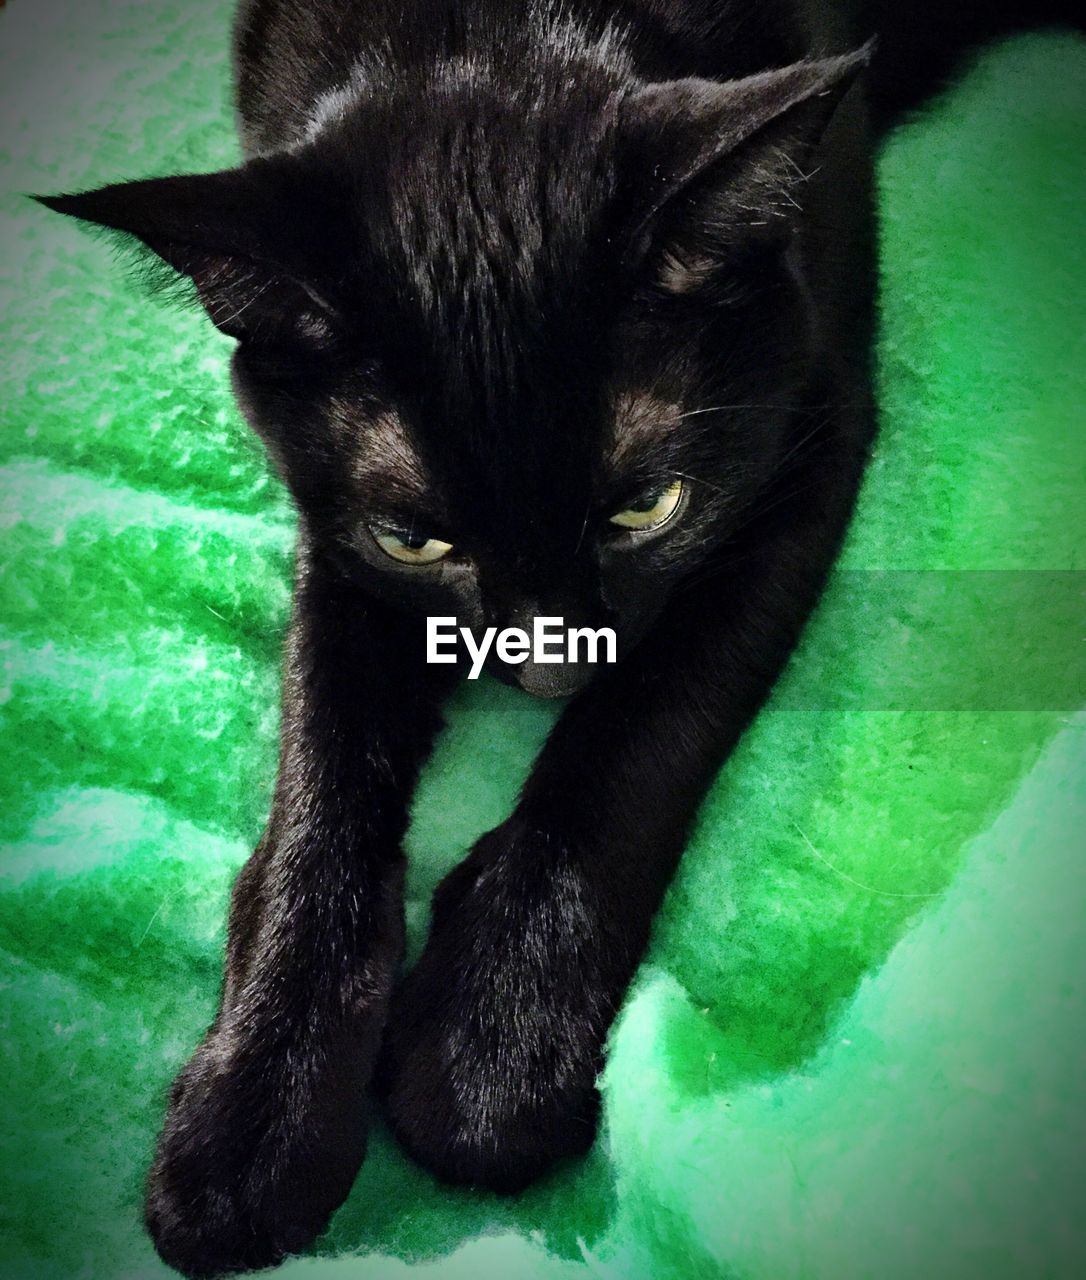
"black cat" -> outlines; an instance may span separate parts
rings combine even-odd
[[[365,1152],[365,1094],[375,1069],[391,1126],[410,1153],[442,1178],[511,1193],[594,1139],[602,1049],[704,790],[770,689],[820,591],[848,520],[874,431],[870,363],[875,284],[870,138],[861,75],[870,55],[840,7],[779,0],[247,0],[236,25],[237,92],[246,163],[225,173],[137,182],[44,203],[135,237],[193,284],[214,323],[238,341],[232,372],[239,402],[289,484],[300,518],[295,604],[287,650],[279,779],[267,832],[234,888],[222,1005],[204,1041],[176,1081],[149,1183],[146,1222],[164,1259],[194,1277],[266,1265],[308,1245],[346,1195]],[[394,992],[402,948],[402,840],[414,785],[456,670],[424,660],[425,616],[500,628],[548,615],[618,633],[618,665],[489,662],[494,674],[538,694],[574,694],[512,812],[438,888],[426,952]]]

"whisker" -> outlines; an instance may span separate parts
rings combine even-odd
[[[577,543],[574,552],[574,556],[578,553],[583,542],[591,514],[591,500],[586,506],[585,513]]]
[[[683,479],[692,481],[692,482],[703,485],[717,492],[726,497],[730,496],[729,491],[720,486],[696,476],[691,475],[687,473],[675,472],[669,473],[675,475]]]
[[[714,406],[687,411],[679,415],[676,421],[682,421],[690,417],[711,413],[719,412],[764,409],[773,409],[791,412],[814,408],[810,402],[748,402]],[[854,407],[857,402],[848,401],[833,405],[831,412],[840,409],[848,409]]]
[[[760,519],[786,502],[799,495],[817,487],[819,483],[817,479],[811,479],[807,483],[796,486],[780,494],[775,494],[771,500],[761,505],[752,505],[746,517],[733,531],[733,535],[746,529],[756,520]]]
[[[832,412],[818,418],[812,427],[782,455],[775,465],[774,470],[779,473],[785,470],[786,466],[795,459],[799,461],[796,457],[821,431],[830,426],[834,419],[834,415]]]
[[[769,403],[739,403],[714,406],[687,411],[679,415],[677,421],[682,421],[690,417],[719,412],[761,409],[778,409],[789,410],[800,409],[803,405],[793,404]]]

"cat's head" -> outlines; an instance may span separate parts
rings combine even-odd
[[[745,520],[790,446],[795,407],[817,351],[811,291],[794,249],[808,177],[826,121],[867,56],[867,50],[725,83],[691,79],[651,84],[603,71],[509,85],[463,65],[403,92],[361,86],[324,104],[322,116],[296,145],[217,174],[147,180],[45,201],[50,207],[136,238],[191,284],[216,326],[239,341],[233,367],[238,401],[281,468],[309,533],[370,590],[428,614],[457,615],[462,625],[523,626],[540,614],[617,631],[620,655],[637,643],[683,580],[698,572]],[[497,673],[540,695],[570,693],[592,674],[591,667],[499,663]]]

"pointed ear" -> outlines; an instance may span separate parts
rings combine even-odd
[[[326,345],[335,329],[335,312],[315,282],[303,227],[312,204],[298,191],[293,175],[278,170],[270,162],[256,161],[237,169],[188,177],[171,177],[118,184],[78,195],[35,198],[47,208],[121,234],[131,247],[145,246],[183,280],[187,280],[217,327],[233,338],[271,343]]]
[[[709,278],[730,250],[749,244],[783,242],[793,227],[811,157],[840,100],[873,55],[873,41],[858,51],[842,56],[802,62],[735,81],[723,82],[694,78],[648,84],[627,96],[622,105],[622,128],[627,144],[625,161],[634,210],[628,243],[630,260],[638,263],[651,256],[659,284],[670,292],[686,292]]]

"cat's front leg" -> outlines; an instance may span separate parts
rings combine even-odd
[[[219,1013],[201,1045],[173,1085],[165,1124],[148,1181],[145,1222],[163,1259],[189,1276],[213,1276],[272,1264],[311,1242],[346,1196],[365,1152],[365,1095],[384,1024],[391,983],[402,952],[402,838],[411,789],[439,722],[438,688],[423,656],[421,627],[369,600],[303,544],[285,674],[280,768],[271,818],[262,842],[239,876],[233,893],[224,984]]]
[[[428,947],[394,999],[379,1075],[393,1129],[411,1154],[442,1178],[514,1193],[560,1157],[585,1151],[593,1139],[598,1111],[597,1081],[607,1032],[649,938],[651,921],[677,863],[693,816],[706,787],[771,687],[815,601],[843,530],[861,467],[862,449],[842,445],[801,497],[779,507],[773,527],[754,530],[742,557],[673,599],[665,616],[637,650],[570,704],[544,748],[512,817],[484,838],[437,890]]]

